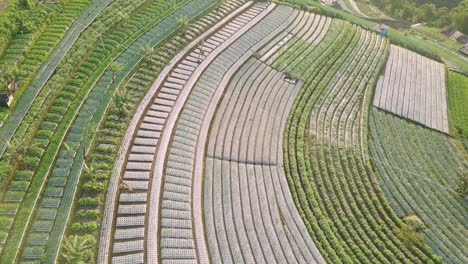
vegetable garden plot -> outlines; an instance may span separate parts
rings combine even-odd
[[[28,74],[22,84],[27,86],[21,94],[16,96],[18,100],[14,109],[10,111],[7,121],[0,120],[0,138],[11,139],[18,128],[27,112],[29,111],[35,99],[40,91],[55,71],[61,62],[83,32],[96,18],[100,13],[110,2],[110,0],[100,0],[94,2],[88,6],[88,3],[76,6],[67,6],[63,13],[55,18],[50,25],[33,45],[25,56],[24,61],[19,65],[19,69]],[[8,144],[2,141],[0,144],[0,157],[3,156]],[[84,7],[87,7],[84,11]]]
[[[290,114],[285,137],[285,166],[290,188],[297,207],[315,243],[326,260],[333,263],[353,262],[366,263],[401,261],[409,261],[413,263],[422,263],[439,260],[428,246],[408,247],[397,239],[394,232],[402,224],[397,215],[393,213],[378,185],[369,163],[366,148],[366,106],[370,99],[369,92],[386,57],[389,47],[387,41],[379,36],[342,22],[336,21],[320,44],[316,46],[307,45],[299,41],[281,54],[273,65],[304,79],[304,84]]]
[[[370,147],[371,153],[381,185],[390,203],[400,217],[416,214],[423,222],[425,226],[421,232],[425,240],[446,263],[467,263],[468,257],[465,248],[468,243],[468,233],[465,227],[466,218],[468,214],[468,203],[458,192],[460,187],[459,183],[460,177],[468,168],[468,163],[460,152],[453,139],[441,133],[410,123],[403,119],[376,109],[371,109],[370,120],[370,130],[371,136]]]
[[[430,128],[438,130],[445,133],[449,133],[447,112],[446,81],[444,65],[405,49],[392,45],[384,74],[379,78],[376,89],[373,104],[379,108],[409,119],[424,125]]]

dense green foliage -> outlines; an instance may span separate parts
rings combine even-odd
[[[0,54],[1,56],[14,36],[19,33],[24,34],[33,32],[40,24],[43,19],[47,14],[43,8],[34,0],[10,0],[6,8],[0,12]]]
[[[30,34],[21,33],[14,36],[9,44],[2,57],[0,65],[0,92],[6,90],[10,93],[14,93],[14,100],[10,108],[0,107],[0,126],[4,122],[11,110],[10,109],[14,108],[18,100],[29,86],[35,84],[32,80],[36,73],[40,72],[39,69],[47,60],[53,51],[64,37],[68,30],[73,28],[72,25],[74,21],[89,4],[90,0],[70,0],[62,3],[58,6],[40,5],[41,8],[49,12],[47,18],[35,32]],[[25,100],[33,100],[28,98]]]
[[[468,105],[467,101],[468,95],[468,77],[464,76],[460,74],[449,71],[448,74],[448,85],[447,89],[448,99],[448,108],[451,119],[451,124],[456,131],[461,137],[465,147],[468,151]]]
[[[463,0],[455,7],[451,9],[443,5],[446,2],[451,2],[449,1],[431,1],[442,4],[438,7],[430,1],[424,1],[425,3],[417,6],[414,1],[406,0],[371,0],[377,7],[381,8],[386,12],[397,18],[413,22],[413,23],[422,22],[430,23],[440,27],[449,26],[453,26],[468,35],[468,0]]]
[[[418,37],[390,28],[388,36],[392,43],[411,50],[417,53],[440,62],[443,61],[449,63],[463,71],[468,72],[468,65],[463,57],[455,51],[441,47]],[[346,12],[341,11],[326,5],[323,5],[313,0],[275,0],[281,3],[289,4],[304,10],[310,10],[314,12],[318,12],[334,18],[342,19],[358,25],[369,30],[373,30],[378,24],[374,22],[365,19]]]
[[[80,236],[74,235],[76,236],[68,236],[64,241],[64,246],[63,258],[66,263],[87,263],[89,264],[94,262],[92,251],[96,244],[95,238],[89,235]]]
[[[424,227],[415,228],[436,253],[447,263],[465,263],[468,256],[464,248],[468,242],[468,234],[464,224],[468,210],[468,203],[463,196],[464,182],[459,182],[459,177],[465,177],[468,169],[468,162],[460,151],[454,139],[436,131],[428,129],[395,116],[373,108],[370,112],[369,122],[371,139],[369,143],[374,166],[380,182],[388,200],[400,217],[415,214],[421,218]],[[410,232],[409,236],[413,239],[418,237]]]

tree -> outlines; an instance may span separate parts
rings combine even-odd
[[[179,16],[177,19],[177,21],[179,25],[183,32],[186,32],[188,28],[189,24],[189,19],[185,16]]]
[[[13,139],[11,140],[6,142],[8,149],[8,150],[5,154],[5,159],[9,159],[9,158],[19,163],[23,161],[26,151],[26,147],[19,140],[15,140]]]
[[[86,179],[90,179],[93,181],[91,182],[96,182],[97,178],[96,175],[96,171],[97,171],[95,167],[91,161],[90,165],[88,165],[85,163],[84,162],[84,167]]]
[[[466,34],[468,34],[468,0],[465,0],[459,4],[456,8],[452,9],[450,13],[450,17],[452,22],[452,26],[456,27],[459,30]]]
[[[96,243],[96,241],[93,236],[89,235],[80,236],[76,235],[65,238],[63,245],[63,256],[65,263],[70,264],[83,264],[92,263],[93,259],[93,249]]]
[[[109,68],[112,73],[112,83],[114,82],[117,74],[119,72],[123,69],[123,66],[119,63],[117,61],[113,61],[109,66]]]
[[[125,13],[121,11],[118,14],[118,15],[120,18],[121,22],[124,27],[128,24],[129,18],[129,17],[128,13]]]
[[[121,92],[117,92],[113,97],[113,101],[116,108],[120,116],[120,117],[124,117],[128,115],[129,113],[126,103],[129,99],[129,95],[126,93]]]
[[[402,227],[396,229],[396,234],[397,238],[403,242],[407,247],[411,247],[421,245],[422,243],[422,239],[421,235],[414,230],[410,225],[404,224],[403,223]]]
[[[466,197],[468,194],[468,171],[465,170],[464,172],[459,174],[457,178],[457,182],[456,191],[458,193],[462,196]]]
[[[426,4],[419,6],[419,7],[417,11],[418,16],[422,21],[427,22],[432,20],[435,18],[437,11],[435,5],[431,4]]]
[[[155,52],[155,51],[154,47],[148,45],[144,45],[146,46],[141,47],[141,49],[144,54],[146,60],[151,64],[153,64],[153,56]]]
[[[15,67],[8,70],[7,71],[3,79],[4,82],[10,95],[16,92],[20,85],[21,81],[21,72]]]

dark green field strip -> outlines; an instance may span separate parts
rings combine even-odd
[[[30,51],[26,55],[25,60],[19,65],[19,69],[27,73],[26,79],[22,81],[22,85],[28,87],[15,94],[17,101],[12,111],[8,113],[9,117],[5,122],[1,121],[3,124],[0,129],[0,138],[5,139],[0,142],[0,157],[3,155],[8,145],[5,141],[9,141],[12,137],[28,111],[37,95],[41,89],[49,79],[65,56],[81,34],[104,8],[110,3],[110,0],[100,0],[95,2],[83,11],[88,5],[84,3],[76,7],[71,3],[71,10],[67,10],[68,5],[62,14],[61,12],[52,23],[32,46]],[[81,13],[81,15],[75,19],[74,18]]]
[[[424,262],[433,257],[427,248],[408,249],[394,236],[394,228],[400,225],[398,218],[391,210],[375,183],[370,169],[363,158],[362,147],[366,143],[361,141],[363,130],[361,130],[363,114],[360,105],[368,93],[366,92],[374,81],[387,53],[387,44],[378,37],[358,30],[361,39],[372,38],[366,41],[351,40],[353,30],[344,28],[344,32],[329,45],[322,47],[305,47],[300,41],[292,46],[303,51],[298,52],[291,48],[291,54],[301,54],[302,60],[280,56],[276,65],[299,77],[306,77],[306,84],[295,105],[295,110],[290,117],[285,154],[285,163],[292,191],[298,208],[318,246],[325,258],[334,263],[357,261],[364,263],[377,261],[384,263],[396,261]],[[325,36],[324,45],[328,40],[330,33]],[[291,67],[286,61],[294,62]],[[336,32],[332,24],[331,32]]]
[[[468,77],[462,75],[451,71],[448,71],[448,84],[447,89],[448,105],[450,126],[461,136],[464,144],[465,150],[468,151],[468,105],[467,101],[468,95]]]
[[[90,124],[94,124],[99,125],[115,90],[125,78],[126,79],[144,55],[140,48],[147,46],[152,47],[158,44],[169,36],[181,26],[177,21],[177,17],[184,16],[190,19],[197,16],[211,5],[214,1],[200,0],[192,1],[176,10],[170,14],[147,31],[127,48],[116,60],[119,64],[123,65],[123,69],[114,76],[111,70],[107,69],[96,83],[79,112],[74,124],[70,128],[66,138],[62,145],[66,145],[71,148],[67,150],[63,146],[58,158],[60,160],[69,160],[65,165],[57,164],[51,168],[52,174],[48,180],[67,178],[64,188],[62,198],[57,198],[57,218],[49,221],[53,223],[48,241],[45,246],[45,258],[46,262],[52,261],[56,258],[60,245],[57,241],[61,241],[63,235],[77,187],[83,164],[83,156],[77,154],[82,152],[83,140],[86,132],[85,129]],[[58,133],[66,131],[67,123],[61,122],[53,139],[63,137]],[[37,232],[34,228],[36,222],[43,222],[39,212],[36,219],[32,224],[32,228],[29,232],[31,236]],[[49,206],[45,202],[49,200],[45,195],[39,205],[44,209]],[[24,253],[26,253],[38,246],[31,246],[31,250],[26,247]],[[23,258],[30,257],[23,254]]]
[[[381,184],[389,200],[401,217],[415,213],[423,220],[428,229],[424,230],[427,243],[448,263],[466,263],[468,256],[463,248],[468,242],[468,234],[464,225],[468,212],[468,203],[456,192],[458,176],[468,169],[468,164],[451,139],[444,135],[405,121],[390,114],[373,109],[370,116],[371,138],[370,150],[380,177]]]

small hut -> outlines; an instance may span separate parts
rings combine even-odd
[[[382,36],[387,36],[389,28],[390,27],[385,24],[382,24],[378,25],[375,29],[378,34]]]
[[[9,107],[13,99],[13,96],[6,93],[0,93],[0,105]]]
[[[460,53],[465,54],[463,55],[468,56],[468,44],[465,44],[464,47],[463,46],[460,50]]]
[[[465,34],[461,36],[456,39],[457,41],[458,42],[464,45],[468,44],[468,35],[465,35]]]
[[[464,36],[464,34],[463,33],[459,31],[456,31],[451,34],[453,35],[450,35],[450,38],[455,41],[457,41],[457,39]]]

